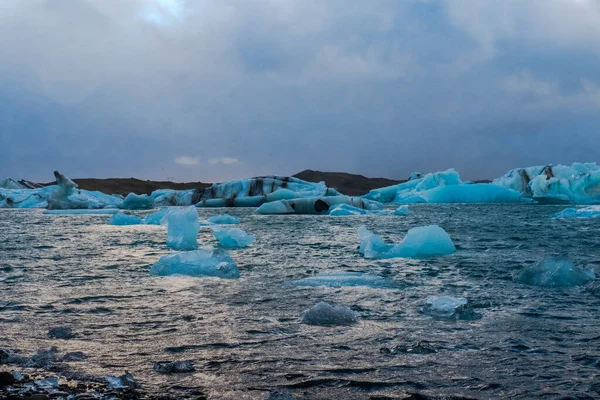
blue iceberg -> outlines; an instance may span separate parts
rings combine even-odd
[[[304,311],[301,315],[301,322],[305,324],[325,326],[348,325],[356,323],[358,318],[358,313],[344,306],[333,306],[325,302],[319,302],[314,306]]]
[[[389,215],[388,211],[380,210],[367,210],[347,204],[337,204],[331,206],[329,210],[329,216],[345,216],[368,215]]]
[[[148,225],[161,225],[161,222],[164,217],[174,208],[169,207],[165,207],[148,215],[144,218],[144,223]]]
[[[600,206],[587,206],[589,207],[577,208],[568,208],[554,215],[555,218],[578,218],[585,219],[596,218],[600,218]]]
[[[309,198],[302,198],[290,200],[284,200],[267,203],[258,208],[256,212],[259,214],[322,214],[328,213],[333,206],[344,204],[360,209],[367,210],[379,210],[383,209],[383,204],[373,201],[357,197],[353,197],[340,195],[340,196],[313,197]]]
[[[410,215],[409,214],[409,209],[407,205],[403,205],[401,206],[400,206],[394,210],[393,215],[402,216]]]
[[[219,242],[222,247],[231,248],[240,248],[245,247],[255,241],[255,238],[242,230],[238,228],[229,228],[225,227],[213,226],[212,230],[215,237]]]
[[[200,250],[181,252],[164,256],[159,259],[150,269],[151,274],[160,276],[175,275],[184,275],[196,277],[214,277],[230,279],[235,278],[239,278],[240,274],[236,264],[230,257],[228,252],[223,250],[210,250],[200,249]]]
[[[537,264],[525,268],[521,271],[515,277],[517,281],[527,285],[546,287],[564,288],[568,287],[584,285],[595,279],[595,271],[591,268],[585,269],[575,265],[568,257],[559,257],[555,258],[546,258]]]
[[[213,224],[224,224],[222,225],[231,224],[239,224],[240,221],[239,218],[226,214],[222,214],[224,215],[218,215],[208,218],[208,222],[212,223]]]
[[[361,286],[375,288],[393,288],[398,286],[390,277],[383,277],[373,273],[345,272],[339,273],[324,273],[290,282],[286,284],[293,286],[305,286],[314,287],[323,286],[335,288],[348,287],[359,287]]]
[[[136,225],[143,224],[143,220],[139,217],[134,215],[125,214],[121,212],[118,212],[109,219],[108,224],[111,225],[117,225],[121,226],[130,225]]]
[[[407,233],[402,242],[398,244],[388,244],[383,241],[381,237],[373,233],[363,226],[359,228],[360,242],[359,252],[366,258],[373,259],[400,258],[419,258],[451,254],[456,251],[454,244],[448,234],[440,227],[435,225],[411,228]]]
[[[197,209],[193,206],[189,206],[183,208],[171,209],[162,219],[160,224],[167,226],[167,237],[166,242],[169,247],[178,250],[193,250],[198,248],[197,238],[200,228]]]
[[[146,194],[141,194],[129,193],[122,202],[121,207],[123,209],[137,210],[150,209],[154,208],[154,199]]]

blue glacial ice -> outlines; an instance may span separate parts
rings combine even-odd
[[[428,174],[424,176],[417,174],[410,174],[413,179],[397,185],[371,190],[364,198],[385,203],[397,203],[401,204],[412,203],[497,203],[520,202],[531,202],[531,199],[524,197],[517,191],[490,184],[474,184],[461,181],[459,174],[453,168],[445,171]]]
[[[211,228],[214,235],[217,240],[222,247],[231,248],[241,248],[246,247],[256,240],[255,238],[242,230],[238,228],[232,228],[217,226],[212,226]]]
[[[392,288],[400,286],[389,277],[383,277],[374,273],[346,272],[341,272],[339,273],[322,273],[309,277],[286,283],[291,286],[307,286],[314,287],[323,286],[335,288],[348,287],[359,287],[361,286],[375,288]]]
[[[118,212],[111,217],[108,222],[109,225],[116,225],[121,226],[132,225],[136,225],[143,224],[143,220],[138,216],[126,214],[121,212]]]
[[[11,190],[20,189],[25,189],[27,188],[18,182],[12,179],[7,177],[8,178],[0,178],[0,188],[5,189],[13,189]]]
[[[463,311],[468,302],[466,298],[461,297],[437,296],[430,296],[425,301],[423,307],[423,312],[431,316],[438,318],[455,318]]]
[[[368,215],[389,215],[388,211],[382,210],[366,210],[362,208],[356,207],[349,204],[335,204],[330,207],[329,212],[329,216],[345,216]]]
[[[333,205],[346,204],[360,209],[369,210],[379,210],[383,209],[383,204],[373,201],[357,197],[353,197],[340,195],[341,196],[330,196],[320,197],[302,198],[290,200],[283,200],[266,203],[259,207],[256,212],[260,214],[326,214]]]
[[[175,208],[169,211],[161,220],[161,225],[166,226],[167,230],[167,237],[166,242],[169,247],[178,250],[193,250],[198,248],[197,238],[200,228],[200,223],[198,219],[198,212],[195,206],[189,206],[181,208]]]
[[[125,198],[121,204],[120,208],[124,209],[135,210],[151,209],[155,207],[154,200],[151,196],[145,194],[141,194],[129,193]]]
[[[449,235],[440,227],[436,225],[429,225],[431,226],[416,227],[409,230],[401,243],[397,244],[388,244],[383,241],[381,237],[373,233],[363,226],[359,228],[360,244],[359,252],[366,258],[373,259],[400,258],[419,258],[451,254],[455,252],[455,247]]]
[[[544,259],[536,265],[526,267],[518,273],[515,277],[517,281],[527,285],[546,287],[550,287],[561,288],[584,285],[595,279],[595,271],[591,268],[584,268],[577,266],[567,257],[558,257],[554,258],[550,257]]]
[[[305,324],[325,326],[348,325],[356,323],[358,318],[358,313],[344,306],[333,306],[325,302],[319,302],[314,306],[302,312],[301,317],[301,322]]]
[[[148,215],[144,218],[144,224],[151,225],[161,225],[162,218],[163,219],[173,208],[169,207],[165,207]]]
[[[209,218],[208,217],[208,222],[209,222],[213,224],[220,224],[224,225],[229,224],[239,224],[240,220],[236,217],[228,214],[225,214],[221,215],[216,215]]]
[[[117,209],[70,209],[66,210],[44,210],[42,214],[59,215],[110,215],[118,213],[120,211]]]
[[[409,209],[407,205],[401,205],[393,211],[393,215],[402,216],[410,215],[409,214]]]
[[[600,218],[600,206],[587,206],[589,207],[577,208],[567,208],[560,212],[554,215],[555,218],[578,218],[585,219],[596,218]]]
[[[554,166],[550,165],[513,169],[503,176],[494,180],[493,184],[498,186],[517,191],[524,195],[543,203],[560,203],[591,204],[600,202],[600,168],[594,163],[574,163],[570,166],[558,165]]]
[[[181,252],[167,255],[160,258],[150,269],[151,274],[160,276],[175,275],[184,275],[196,277],[214,277],[232,279],[241,276],[236,264],[227,251],[219,249],[213,250],[200,249],[200,250]]]

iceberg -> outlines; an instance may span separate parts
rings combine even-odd
[[[230,257],[228,252],[224,250],[211,250],[201,249],[192,251],[182,252],[167,255],[160,258],[150,269],[151,274],[160,276],[175,275],[185,275],[195,277],[214,277],[231,279],[238,278],[240,274],[236,264]]]
[[[345,272],[339,273],[322,273],[309,277],[286,283],[291,286],[305,286],[314,287],[323,286],[335,288],[348,287],[358,287],[362,286],[374,288],[393,288],[398,286],[390,277],[383,277],[373,273]]]
[[[517,168],[510,171],[503,176],[494,180],[494,185],[517,191],[523,195],[534,199],[539,202],[546,203],[560,203],[591,204],[600,202],[600,168],[594,163],[574,163],[570,166],[556,165],[535,166],[526,168]]]
[[[169,247],[178,250],[193,250],[198,248],[197,238],[200,228],[197,209],[193,206],[189,206],[184,208],[170,210],[161,220],[161,225],[166,225],[167,229],[167,237],[166,242]]]
[[[154,208],[154,199],[146,194],[140,194],[140,195],[133,193],[129,193],[125,198],[122,203],[120,208],[124,209],[135,210],[151,209]]]
[[[364,198],[385,203],[397,203],[401,204],[412,203],[498,203],[529,202],[533,201],[525,197],[517,191],[512,189],[484,183],[475,184],[461,181],[459,174],[453,168],[445,171],[428,174],[424,176],[420,174],[411,174],[411,180],[397,185],[371,190]]]
[[[242,230],[238,228],[229,228],[225,227],[213,226],[212,229],[214,235],[219,242],[222,247],[231,248],[241,248],[246,247],[250,244],[255,241],[255,238]]]
[[[344,306],[333,306],[325,302],[319,302],[314,306],[304,311],[301,315],[301,322],[305,324],[325,326],[346,325],[350,325],[356,323],[358,318],[358,313]]]
[[[120,211],[117,209],[72,209],[68,210],[44,210],[42,214],[57,215],[110,215],[118,213]]]
[[[600,218],[600,206],[587,206],[589,207],[577,208],[568,208],[554,215],[555,218],[580,218],[584,219],[596,218]]]
[[[402,216],[410,215],[409,214],[409,209],[407,205],[403,205],[401,206],[400,206],[394,210],[393,215]]]
[[[452,318],[459,317],[461,313],[464,309],[468,302],[466,298],[460,297],[459,298],[444,296],[430,296],[425,301],[423,308],[423,312],[437,318]]]
[[[330,207],[329,212],[329,216],[345,216],[368,215],[389,215],[388,211],[380,210],[367,210],[360,208],[347,204],[335,204]]]
[[[353,197],[340,195],[341,196],[318,197],[302,198],[290,200],[283,200],[266,203],[259,207],[256,211],[259,214],[322,214],[327,213],[332,206],[343,204],[349,205],[359,209],[370,210],[379,210],[383,209],[383,204],[373,201],[357,197]]]
[[[546,258],[537,264],[525,268],[516,275],[515,279],[523,284],[535,286],[562,288],[584,285],[595,279],[595,271],[591,268],[585,269],[575,265],[569,258],[564,256],[555,258]]]
[[[143,224],[143,220],[139,217],[134,215],[125,214],[121,212],[118,212],[109,219],[108,224],[111,225],[123,226],[128,225],[136,225]]]
[[[170,212],[172,208],[168,207],[159,210],[151,214],[146,216],[144,219],[144,224],[151,225],[161,225],[161,222],[164,217]]]
[[[216,215],[209,218],[208,217],[208,222],[212,223],[213,224],[239,224],[240,221],[239,218],[226,214],[222,214],[224,215]]]
[[[4,178],[0,179],[0,188],[7,189],[26,189],[26,187],[18,182],[10,178]]]
[[[360,242],[359,252],[366,258],[373,259],[400,258],[419,258],[451,254],[455,252],[455,247],[449,235],[440,227],[436,225],[429,225],[431,226],[416,227],[409,230],[403,240],[400,244],[388,244],[383,241],[381,237],[373,233],[363,226],[359,228]]]

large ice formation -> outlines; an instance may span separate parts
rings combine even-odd
[[[583,285],[595,279],[595,271],[591,268],[584,268],[574,265],[572,261],[567,257],[558,257],[556,258],[546,258],[537,264],[532,266],[526,267],[516,275],[516,280],[522,283],[529,285],[547,287],[567,287]]]
[[[353,287],[362,286],[374,288],[393,288],[398,286],[390,277],[383,277],[373,273],[347,272],[341,272],[339,273],[322,273],[309,277],[287,283],[288,285],[295,286],[308,286],[313,287],[324,286],[336,288],[345,287]]]
[[[219,242],[222,247],[231,248],[240,248],[245,247],[255,241],[255,238],[242,230],[238,228],[232,228],[217,226],[212,226],[212,230],[215,237]]]
[[[200,224],[198,218],[198,212],[194,205],[182,208],[172,209],[162,218],[161,225],[166,225],[167,229],[167,237],[166,242],[169,247],[178,250],[192,250],[198,248],[197,238],[200,228]]]
[[[121,226],[130,225],[136,225],[143,224],[143,220],[139,217],[134,215],[125,214],[121,212],[118,212],[111,217],[108,222],[109,225],[117,225]]]
[[[339,195],[339,196],[314,197],[308,198],[303,198],[288,200],[283,200],[266,203],[259,207],[256,212],[259,214],[321,214],[327,213],[332,206],[342,204],[346,204],[360,209],[371,210],[380,210],[384,207],[381,203],[362,198]]]
[[[200,250],[181,252],[167,255],[160,258],[151,268],[150,273],[154,275],[164,276],[169,275],[186,275],[196,277],[238,278],[240,274],[236,264],[225,250],[212,250],[200,249]]]
[[[213,224],[221,224],[225,225],[230,224],[239,224],[240,220],[236,217],[228,214],[225,214],[221,215],[216,215],[209,218],[208,217],[208,222],[209,222]]]
[[[460,298],[444,296],[430,296],[425,301],[423,308],[423,312],[437,318],[453,318],[458,316],[464,309],[468,302],[466,298],[458,297]]]
[[[355,323],[358,318],[358,313],[344,306],[333,306],[325,302],[319,302],[314,306],[304,311],[301,315],[301,322],[305,324],[326,326],[343,325],[350,325]]]
[[[359,252],[366,258],[375,259],[395,258],[399,257],[404,258],[418,258],[450,254],[454,253],[456,249],[449,235],[440,227],[436,225],[429,225],[431,226],[416,227],[409,230],[401,243],[397,244],[388,244],[383,241],[381,237],[373,233],[363,226],[359,228],[360,242]]]
[[[146,194],[141,194],[129,193],[125,198],[121,204],[121,208],[126,209],[135,210],[150,209],[154,208],[154,199]]]
[[[496,203],[519,202],[528,202],[532,201],[524,197],[518,191],[489,184],[475,184],[462,182],[458,173],[453,168],[445,171],[428,174],[424,176],[416,175],[408,181],[397,185],[371,190],[364,198],[386,203]]]
[[[542,203],[563,203],[590,204],[600,202],[600,168],[594,163],[574,163],[570,166],[558,165],[554,166],[550,165],[513,169],[503,176],[493,181],[493,185],[515,190]]]
[[[555,218],[579,218],[583,219],[596,218],[600,218],[600,206],[586,206],[588,207],[576,208],[567,208],[560,212],[554,215]]]
[[[330,207],[329,212],[329,216],[345,216],[368,215],[389,215],[388,211],[382,210],[367,210],[347,204],[335,204]]]

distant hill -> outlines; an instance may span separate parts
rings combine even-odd
[[[159,189],[169,189],[182,190],[209,187],[211,183],[195,182],[180,183],[167,181],[158,181],[142,180],[134,178],[110,178],[104,179],[86,178],[72,180],[77,183],[80,189],[95,191],[100,191],[107,194],[115,194],[126,195],[131,192],[139,194],[149,194],[153,191]],[[51,182],[44,185],[54,184],[56,182]]]
[[[383,178],[369,178],[361,175],[338,172],[325,172],[313,170],[305,170],[293,176],[311,182],[317,182],[324,181],[328,187],[336,189],[345,195],[358,196],[363,195],[374,189],[401,183],[407,180],[400,181]]]

